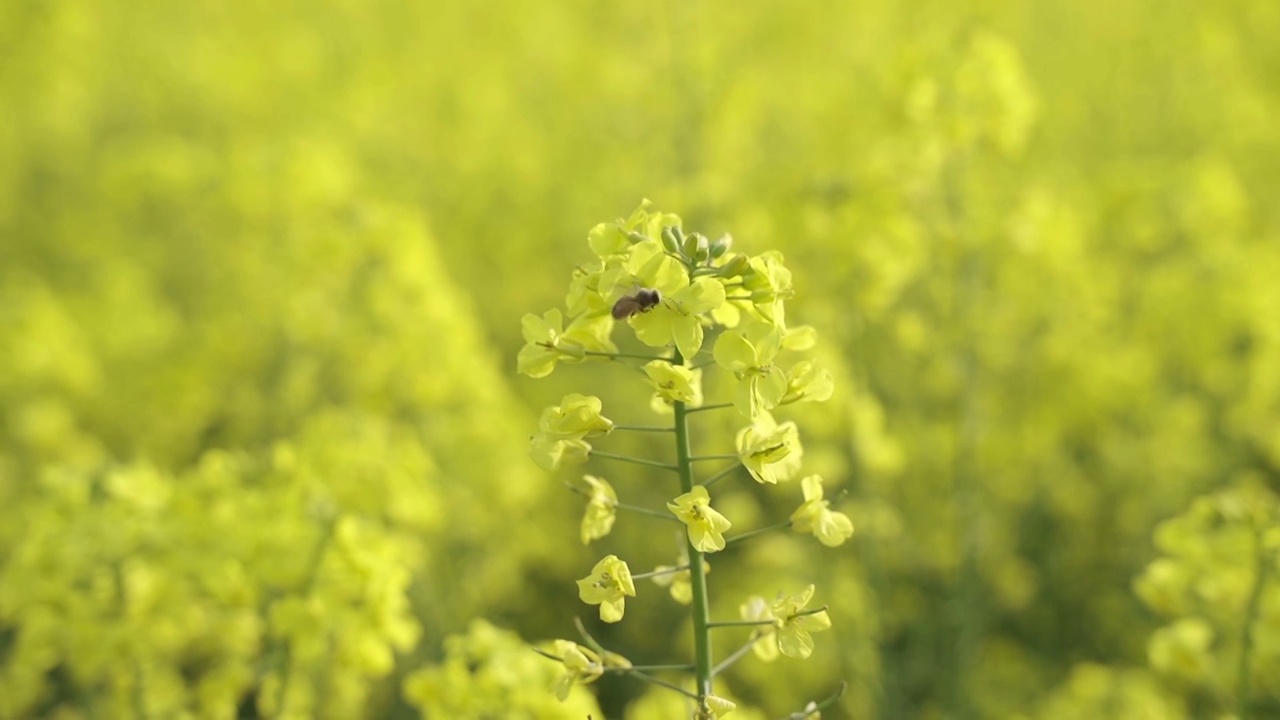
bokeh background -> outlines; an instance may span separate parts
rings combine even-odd
[[[847,680],[850,688],[825,718],[1280,718],[1280,574],[1276,572],[1275,495],[1280,477],[1280,5],[1272,0],[1019,2],[421,2],[292,0],[283,2],[9,0],[0,4],[0,718],[242,717],[667,718],[682,711],[633,682],[605,680],[561,706],[546,690],[556,670],[523,643],[573,635],[573,616],[592,617],[573,585],[605,551],[668,564],[664,531],[625,517],[612,536],[586,549],[576,539],[581,503],[524,454],[540,408],[572,390],[601,395],[617,421],[644,421],[648,403],[635,375],[615,367],[573,366],[537,382],[514,374],[522,314],[559,306],[591,225],[628,214],[644,196],[712,238],[729,231],[745,253],[781,249],[796,277],[790,316],[819,329],[821,360],[838,378],[832,401],[797,412],[808,466],[841,490],[858,534],[836,551],[781,532],[712,562],[713,614],[731,617],[744,597],[816,584],[836,623],[808,662],[741,663],[720,684],[746,717],[781,717]],[[677,661],[691,643],[683,609],[646,581],[622,623],[593,631],[637,662]],[[744,485],[724,511],[745,527],[786,517],[794,498]],[[656,504],[672,494],[641,473],[602,465],[627,500]],[[708,419],[701,443],[725,453],[739,418]],[[666,449],[643,437],[615,447],[658,456]]]

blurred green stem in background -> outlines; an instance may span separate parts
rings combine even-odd
[[[1262,529],[1256,529],[1253,536],[1256,564],[1255,575],[1242,624],[1237,693],[1237,715],[1240,720],[1248,720],[1251,716],[1250,691],[1251,675],[1251,656],[1254,644],[1253,627],[1260,613],[1262,596],[1270,564],[1270,560],[1264,542]]]

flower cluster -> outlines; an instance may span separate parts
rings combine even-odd
[[[833,392],[832,376],[804,354],[816,344],[816,331],[806,326],[788,326],[784,304],[793,293],[792,276],[779,252],[750,256],[735,251],[729,235],[713,241],[697,233],[685,234],[678,216],[655,211],[647,201],[628,217],[594,227],[587,238],[595,259],[575,269],[562,310],[525,315],[517,370],[533,378],[546,377],[561,363],[637,361],[635,368],[653,394],[652,410],[671,419],[671,426],[618,424],[604,416],[600,398],[572,393],[542,413],[529,453],[547,471],[596,459],[631,463],[676,472],[680,484],[663,511],[622,503],[614,486],[598,475],[586,474],[569,486],[587,500],[579,534],[584,544],[607,537],[621,510],[676,521],[683,527],[676,565],[658,565],[653,572],[635,575],[617,554],[606,554],[577,585],[582,602],[598,606],[600,619],[608,624],[623,620],[626,600],[637,596],[635,580],[646,577],[667,588],[675,601],[692,606],[697,662],[686,667],[695,674],[694,692],[652,678],[624,660],[609,662],[610,653],[583,632],[590,648],[560,639],[548,655],[566,668],[555,684],[558,697],[568,697],[570,687],[589,683],[614,669],[688,694],[696,718],[718,718],[732,711],[736,704],[711,692],[713,676],[752,649],[763,659],[809,657],[814,650],[813,633],[832,627],[825,608],[806,609],[816,590],[813,585],[769,605],[757,597],[743,605],[743,621],[709,622],[708,555],[767,531],[789,527],[834,548],[853,536],[853,523],[825,497],[822,478],[812,474],[801,481],[802,501],[785,522],[725,537],[736,525],[712,505],[711,484],[736,473],[770,487],[799,477],[804,455],[796,422],[775,420],[774,413],[793,403],[826,400]],[[732,407],[748,421],[737,435],[733,453],[694,456],[688,416],[692,412]],[[596,451],[587,440],[626,430],[668,432],[675,438],[674,463]],[[746,644],[712,672],[710,632],[718,627],[751,626]],[[733,384],[727,402],[708,403],[703,392],[703,372],[708,365],[721,369]],[[729,460],[734,464],[696,483],[693,469],[697,460]],[[612,331],[626,324],[636,351],[619,352]],[[814,717],[835,698],[803,706],[802,715]]]

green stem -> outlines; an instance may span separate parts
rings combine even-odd
[[[625,673],[643,680],[672,690],[688,697],[692,699],[701,700],[697,695],[686,690],[673,683],[668,682],[652,676],[646,673],[634,670],[629,670]]]
[[[634,505],[622,503],[614,503],[614,507],[618,509],[657,518],[668,521],[681,522],[678,518],[674,517],[669,511],[665,512]]]
[[[665,671],[688,671],[693,670],[693,666],[689,664],[660,664],[658,665],[635,665],[629,668],[606,668],[606,672],[611,671],[619,671],[623,672],[632,671],[650,672]]]
[[[1262,596],[1267,573],[1270,564],[1264,548],[1260,530],[1255,530],[1254,539],[1256,558],[1255,576],[1248,600],[1242,629],[1238,676],[1237,697],[1237,717],[1241,720],[1248,720],[1251,714],[1250,692],[1251,672],[1251,657],[1253,646],[1253,626],[1259,615]]]
[[[590,454],[591,456],[610,459],[642,465],[661,468],[671,470],[678,470],[678,466],[640,458],[635,458],[591,449]]]
[[[813,717],[820,712],[829,708],[843,695],[847,688],[847,682],[842,681],[840,687],[830,696],[821,702],[815,704],[813,708],[795,712],[778,720],[806,720]]]
[[[642,579],[681,572],[689,569],[688,564],[676,567],[662,570],[657,570],[645,573],[638,574],[634,574],[631,576],[633,580],[638,579]]]
[[[583,355],[597,357],[604,357],[612,359],[627,359],[656,360],[671,362],[671,359],[663,356],[638,354],[622,353],[612,353],[593,351],[583,351]]]
[[[728,476],[741,467],[740,463],[730,466],[718,472],[700,483],[704,488],[708,488],[721,479]]]
[[[621,430],[645,432],[672,432],[674,428],[659,426],[647,426],[629,425],[615,424],[613,427],[614,430]]]
[[[669,511],[660,511],[630,504],[613,501],[612,506],[617,509],[650,516],[679,523],[681,521],[672,515]],[[565,483],[565,486],[572,492],[576,494],[590,499],[594,496],[588,491],[575,486],[570,483]]]
[[[772,619],[767,619],[763,620],[745,620],[715,621],[711,622],[707,625],[712,628],[725,627],[758,626],[765,625],[772,625],[775,621]]]
[[[713,676],[717,676],[734,664],[749,652],[759,639],[753,636],[749,641],[714,667],[712,671]]]
[[[726,539],[726,547],[742,541],[774,530],[788,528],[793,524],[789,520],[772,525],[767,526],[743,533]]]
[[[739,460],[742,458],[737,454],[719,454],[715,455],[694,456],[686,459],[690,462],[697,462],[713,460]]]
[[[692,595],[691,610],[693,617],[695,650],[696,696],[699,706],[703,705],[707,696],[712,694],[712,652],[709,628],[709,600],[703,562],[703,556],[686,537]],[[677,401],[674,405],[674,427],[676,439],[677,463],[682,494],[691,492],[694,487],[690,443],[687,419],[688,411],[684,403]],[[682,360],[678,349],[675,354],[675,361],[678,365]]]
[[[721,409],[733,407],[733,403],[729,402],[724,403],[720,403],[705,405],[695,408],[690,408],[686,410],[686,414],[701,412],[711,410]]]

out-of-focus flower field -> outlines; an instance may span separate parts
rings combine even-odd
[[[527,457],[539,410],[569,392],[590,392],[643,418],[649,398],[617,365],[572,365],[541,381],[516,375],[522,315],[559,305],[592,225],[626,215],[646,196],[712,238],[729,231],[744,252],[782,251],[796,279],[790,317],[818,329],[820,362],[836,377],[832,400],[799,408],[807,471],[821,473],[856,532],[834,551],[795,533],[775,533],[712,562],[713,610],[729,617],[755,588],[799,588],[816,579],[833,621],[808,662],[745,660],[717,682],[743,719],[781,717],[846,680],[850,686],[825,719],[1175,720],[1280,718],[1280,18],[1275,0],[1079,2],[462,2],[9,0],[0,4],[0,718],[675,718],[683,711],[661,689],[610,676],[559,703],[550,689],[558,668],[526,645],[574,635],[575,615],[634,659],[691,653],[688,611],[646,580],[620,624],[600,626],[574,586],[605,550],[650,544],[653,526],[626,518],[592,548],[578,541],[583,502]],[[790,513],[753,487],[721,511],[764,525]],[[609,466],[612,481],[660,508],[670,488],[644,492],[645,468]],[[661,440],[641,436],[617,446],[659,457]],[[701,426],[730,436],[743,420],[726,415]]]

